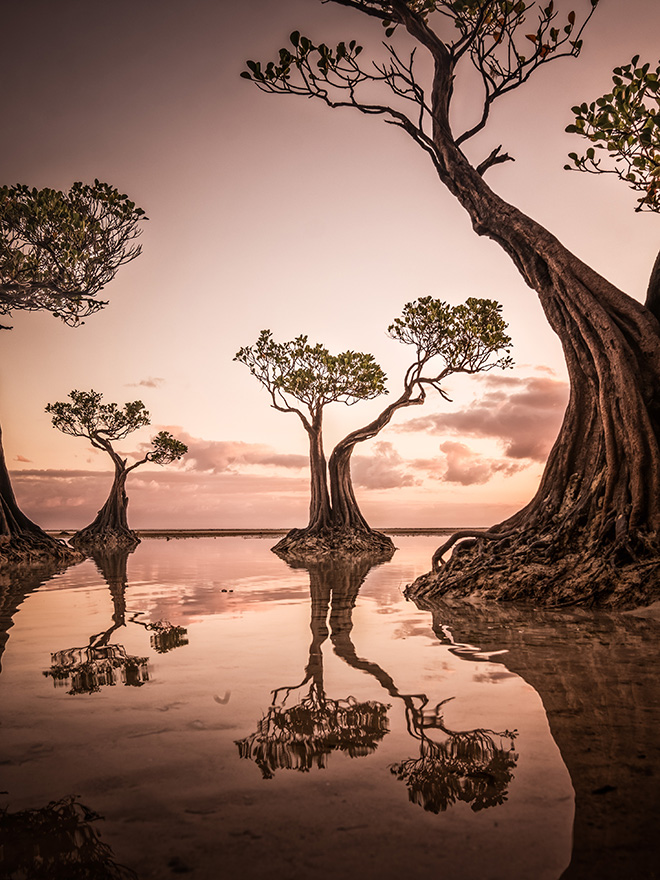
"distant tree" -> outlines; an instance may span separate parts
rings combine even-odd
[[[551,232],[499,196],[484,180],[491,168],[512,158],[497,145],[480,161],[467,155],[476,135],[483,139],[495,102],[526,84],[538,68],[581,53],[584,29],[598,6],[598,0],[587,2],[579,16],[564,3],[505,0],[327,0],[384,30],[386,41],[365,52],[355,39],[331,45],[292,31],[289,43],[269,62],[249,61],[243,75],[264,92],[309,97],[331,108],[345,108],[379,118],[402,131],[426,154],[441,184],[467,212],[475,233],[493,239],[512,260],[526,284],[536,292],[546,317],[563,346],[571,388],[566,414],[534,499],[509,519],[472,535],[437,572],[416,581],[411,594],[481,591],[500,598],[532,599],[552,603],[597,602],[640,604],[660,596],[660,329],[656,299],[648,297],[645,305],[624,293],[569,251]],[[580,106],[585,135],[593,137],[585,160],[595,161],[598,144],[632,165],[623,178],[636,186],[638,171],[655,172],[658,121],[655,73],[632,65],[630,70],[616,75],[614,101],[595,102],[595,130],[589,129],[589,105]],[[645,189],[645,208],[654,200],[655,185]],[[658,264],[651,280],[651,293],[660,281]],[[629,108],[633,125],[623,139]],[[596,119],[608,103],[614,111]]]
[[[370,354],[348,351],[333,356],[322,344],[310,345],[307,336],[302,335],[291,341],[280,343],[273,341],[271,330],[263,330],[254,346],[242,347],[233,359],[244,364],[270,394],[271,406],[280,412],[296,413],[309,437],[310,473],[310,486],[311,490],[309,520],[305,533],[309,535],[318,534],[332,528],[332,515],[327,479],[327,465],[323,445],[323,416],[325,407],[332,402],[341,402],[350,406],[361,400],[367,400],[386,392],[385,385],[386,376]],[[306,412],[295,404],[302,404]]]
[[[53,426],[68,435],[87,438],[93,447],[107,453],[113,461],[115,472],[114,479],[108,498],[92,523],[75,534],[70,543],[78,549],[89,551],[106,548],[133,546],[139,542],[136,533],[129,529],[127,519],[128,498],[125,487],[128,474],[148,462],[163,465],[179,460],[187,451],[187,446],[165,431],[160,432],[151,440],[151,448],[140,458],[131,465],[113,447],[113,442],[122,440],[138,429],[150,424],[150,415],[141,400],[129,402],[120,407],[115,403],[102,403],[103,394],[93,391],[85,392],[74,390],[69,393],[70,402],[55,402],[46,406],[46,412],[51,415]]]
[[[120,266],[136,258],[142,249],[135,242],[141,231],[139,223],[145,219],[144,211],[116,189],[97,180],[92,186],[76,182],[67,193],[49,189],[31,189],[24,185],[0,187],[0,314],[8,315],[15,311],[47,311],[74,327],[107,303],[94,298],[114,276]],[[71,557],[70,549],[46,534],[21,511],[16,502],[4,456],[0,434],[0,565],[25,561],[32,562],[41,557]]]
[[[507,326],[501,316],[501,307],[496,301],[471,297],[464,303],[455,306],[427,296],[406,304],[401,315],[388,328],[389,336],[414,348],[415,359],[406,372],[401,395],[368,424],[350,433],[335,446],[329,461],[333,524],[336,529],[355,531],[371,531],[359,508],[353,489],[350,466],[352,452],[357,444],[373,438],[388,424],[398,409],[424,403],[427,388],[432,388],[444,398],[448,398],[440,383],[449,376],[460,373],[472,374],[513,366],[508,350],[512,340],[505,332]],[[434,365],[432,371],[429,365],[432,360]]]
[[[235,359],[245,364],[271,394],[272,405],[278,410],[298,413],[310,436],[310,456],[312,495],[309,525],[304,529],[294,529],[273,548],[277,553],[320,553],[319,536],[329,540],[328,549],[336,550],[340,546],[347,552],[389,552],[394,548],[390,538],[370,528],[360,510],[353,489],[350,464],[355,445],[374,437],[388,424],[398,409],[424,403],[427,388],[434,389],[448,399],[440,384],[449,374],[485,372],[496,367],[505,368],[513,364],[507,349],[511,344],[499,304],[492,300],[469,298],[466,303],[454,306],[428,296],[406,304],[401,314],[387,330],[391,337],[414,348],[414,360],[406,372],[401,395],[368,424],[350,433],[335,446],[326,471],[322,434],[322,411],[326,403],[340,399],[350,404],[385,392],[385,376],[370,355],[348,352],[333,358],[322,346],[310,347],[305,336],[281,345],[274,342],[269,331],[263,331],[256,345],[239,351]],[[287,400],[285,393],[308,406],[310,417],[306,417]],[[438,370],[437,361],[444,362]]]

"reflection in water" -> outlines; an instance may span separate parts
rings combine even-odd
[[[571,862],[561,879],[580,878],[660,877],[657,837],[657,818],[660,807],[660,786],[657,778],[660,750],[657,721],[660,704],[658,621],[620,614],[595,613],[579,610],[556,612],[535,610],[532,617],[527,609],[492,604],[483,606],[426,600],[417,604],[432,613],[434,633],[459,657],[488,656],[528,682],[539,693],[544,705],[552,734],[570,774],[575,793],[574,847]],[[457,638],[473,644],[457,644]]]
[[[6,880],[134,880],[138,877],[133,871],[117,863],[109,846],[100,840],[99,832],[89,824],[103,818],[71,796],[49,804],[44,808],[12,812],[0,809],[0,852],[2,860],[2,877]]]
[[[507,731],[500,733],[482,729],[454,733],[441,724],[440,705],[436,709],[438,720],[436,727],[447,735],[443,742],[427,737],[420,730],[420,756],[392,765],[391,771],[408,786],[410,801],[433,813],[444,811],[458,801],[468,803],[474,812],[502,804],[506,799],[518,756],[514,749],[515,732]],[[508,744],[503,744],[503,739],[508,739]]]
[[[324,578],[324,590],[311,589],[311,622],[312,640],[309,651],[309,659],[302,682],[298,685],[281,687],[273,691],[273,702],[258,724],[256,732],[237,742],[240,757],[254,760],[261,770],[264,779],[272,778],[276,769],[293,769],[305,772],[312,768],[323,769],[327,766],[327,755],[336,750],[347,752],[351,757],[365,756],[374,752],[379,742],[388,732],[387,705],[374,701],[359,702],[352,696],[337,700],[329,698],[325,693],[323,678],[323,661],[322,646],[328,637],[327,617],[332,578]],[[286,703],[292,693],[301,689],[309,685],[307,692],[296,704],[287,708]],[[363,562],[352,565],[351,571],[360,570],[358,589],[371,565]],[[331,563],[319,563],[319,569],[334,571]],[[291,567],[310,567],[306,564],[296,562]]]
[[[374,677],[390,696],[404,702],[407,730],[412,737],[419,740],[420,756],[396,763],[390,769],[397,778],[407,783],[410,800],[435,813],[445,810],[458,801],[469,803],[474,812],[504,803],[518,757],[514,749],[515,731],[496,732],[483,729],[458,732],[449,730],[444,724],[440,707],[454,698],[445,699],[429,712],[427,708],[429,700],[426,694],[402,694],[389,674],[377,664],[359,657],[350,636],[353,627],[352,616],[359,590],[371,567],[368,562],[325,562],[305,565],[309,572],[313,607],[324,621],[330,609],[331,640],[336,654],[350,666]],[[430,739],[427,730],[434,730],[435,736]]]
[[[306,568],[310,578],[312,643],[305,677],[300,685],[274,690],[273,703],[258,725],[256,733],[237,742],[240,756],[255,760],[265,778],[271,778],[275,770],[284,767],[306,771],[312,767],[325,768],[327,754],[334,749],[346,751],[352,756],[370,754],[388,730],[385,705],[376,702],[358,703],[351,697],[343,701],[329,700],[324,694],[322,646],[330,634],[335,653],[350,666],[374,677],[389,695],[404,702],[408,734],[419,740],[420,756],[396,763],[390,769],[397,778],[406,782],[410,800],[437,814],[459,801],[469,803],[474,812],[505,802],[518,756],[514,749],[515,732],[479,729],[459,732],[449,730],[444,724],[441,709],[448,699],[428,711],[428,697],[424,694],[401,694],[389,674],[377,664],[358,657],[350,635],[353,627],[352,614],[360,588],[372,566],[365,558],[349,561],[294,562],[291,567]],[[309,693],[290,709],[285,704],[292,691],[303,687],[310,682]],[[436,734],[432,739],[427,733],[430,729]],[[281,692],[286,696],[277,704]]]
[[[26,597],[67,567],[60,564],[52,563],[29,568],[19,573],[15,572],[0,572],[0,661],[1,661],[9,636],[8,630],[13,626],[13,619]],[[0,673],[3,668],[0,662]]]
[[[148,658],[129,655],[123,645],[110,643],[110,639],[113,633],[126,625],[127,559],[135,548],[112,551],[101,551],[94,553],[93,558],[99,572],[108,584],[113,602],[113,624],[106,630],[91,636],[88,645],[57,651],[51,654],[51,667],[42,674],[52,678],[56,687],[70,687],[69,695],[96,693],[104,686],[114,686],[120,683],[127,686],[140,687],[149,680]],[[151,646],[161,654],[188,643],[185,629],[163,621],[149,622],[138,620],[139,612],[133,612],[129,618],[129,622],[138,624],[150,631]]]

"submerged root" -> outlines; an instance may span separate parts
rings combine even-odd
[[[326,530],[315,533],[302,529],[293,529],[271,550],[286,561],[309,561],[336,558],[370,558],[374,563],[389,560],[396,550],[394,543],[387,535],[373,530],[369,531]]]

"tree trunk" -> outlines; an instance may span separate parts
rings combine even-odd
[[[115,474],[112,487],[108,498],[92,523],[75,534],[71,540],[71,544],[81,550],[92,553],[99,551],[110,551],[123,548],[133,548],[140,542],[137,534],[128,527],[127,516],[128,497],[125,490],[125,485],[128,472],[124,461],[117,456],[113,458],[115,465]]]
[[[81,560],[81,554],[50,536],[28,518],[19,508],[15,497],[6,463],[2,441],[2,432],[0,428],[0,568],[16,565],[33,564],[40,565],[51,560],[60,564],[70,564]]]
[[[332,527],[330,498],[328,490],[327,467],[323,446],[322,429],[322,415],[320,411],[314,418],[312,422],[305,425],[309,438],[310,460],[310,501],[308,525],[303,529],[293,529],[273,547],[272,551],[286,559],[304,558],[309,555],[314,556],[319,552],[324,536],[330,532]]]
[[[330,457],[329,466],[330,488],[332,503],[332,521],[335,529],[356,532],[373,533],[360,510],[353,489],[351,471],[351,456],[357,444],[373,438],[388,424],[396,411],[401,408],[423,403],[425,397],[422,393],[416,398],[412,397],[414,382],[407,385],[399,398],[383,410],[379,416],[367,425],[350,433],[336,445]]]
[[[321,415],[314,421],[312,426],[313,430],[309,432],[310,456],[310,498],[309,521],[306,531],[309,534],[316,534],[329,527],[331,523],[330,500],[327,482],[327,466],[323,447]]]
[[[435,139],[438,155],[436,166],[440,178],[470,214],[475,231],[496,241],[512,258],[526,282],[536,290],[549,323],[562,342],[570,380],[570,397],[562,428],[549,457],[539,489],[530,503],[513,517],[496,526],[468,547],[460,545],[438,574],[424,576],[411,587],[411,594],[482,591],[502,599],[527,598],[550,603],[599,602],[634,604],[649,602],[660,594],[660,396],[660,324],[648,308],[621,292],[568,251],[552,234],[494,194],[447,135],[439,127]]]

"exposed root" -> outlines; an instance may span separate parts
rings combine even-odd
[[[408,598],[477,596],[503,601],[526,601],[547,606],[579,605],[626,608],[649,604],[660,598],[660,543],[655,535],[627,535],[626,540],[599,546],[585,534],[566,536],[520,528],[498,533],[494,531],[457,533],[433,555],[435,570],[419,578],[405,590]],[[455,544],[453,554],[446,563],[441,563],[441,556]]]
[[[99,553],[114,553],[118,551],[132,551],[140,542],[137,533],[129,529],[115,530],[111,529],[103,530],[89,527],[77,532],[69,541],[77,550],[88,555],[93,555]]]
[[[8,570],[48,566],[52,566],[54,570],[62,570],[68,566],[82,561],[85,557],[81,552],[58,540],[42,532],[27,532],[9,537],[0,535],[0,570]]]
[[[322,560],[334,558],[368,558],[375,563],[390,560],[396,549],[394,543],[388,536],[374,530],[366,531],[328,530],[312,533],[304,529],[293,529],[271,550],[287,562],[296,560],[305,561]]]

